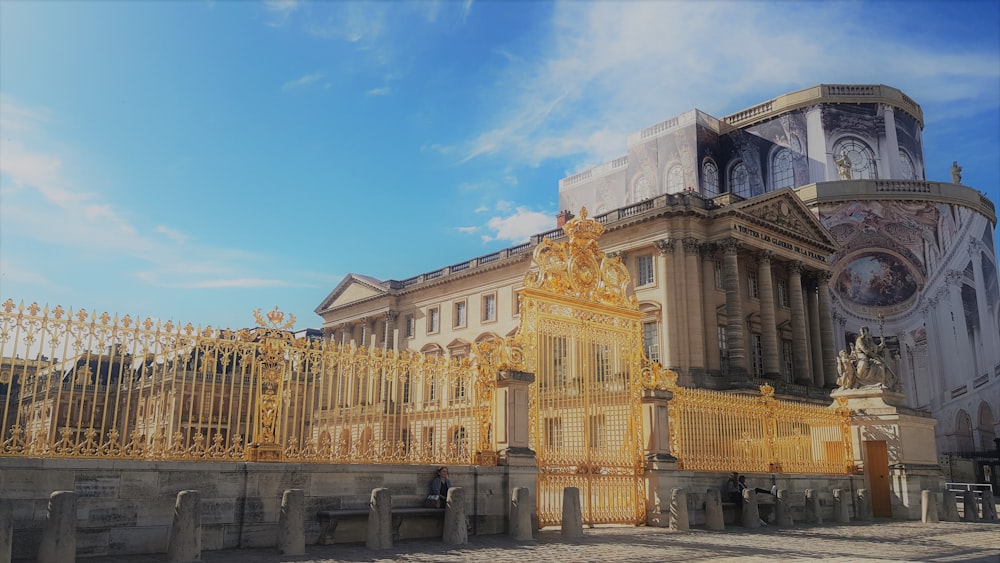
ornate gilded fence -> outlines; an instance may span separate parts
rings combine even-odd
[[[842,400],[836,409],[775,399],[773,387],[762,385],[760,396],[729,394],[715,391],[675,387],[669,405],[669,415],[671,454],[678,459],[679,468],[686,470],[828,474],[846,474],[854,471],[850,427],[850,413]]]
[[[495,463],[489,436],[494,380],[479,377],[469,361],[389,351],[345,348],[316,339],[294,338],[281,312],[256,313],[257,328],[233,331],[122,317],[7,302],[0,306],[0,455],[13,456],[217,460],[386,463]]]

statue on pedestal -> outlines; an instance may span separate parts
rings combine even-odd
[[[834,161],[837,167],[840,180],[852,180],[852,167],[853,165],[846,152],[847,151],[842,151],[840,155],[834,158]]]
[[[899,391],[899,386],[898,378],[887,360],[886,353],[886,347],[884,335],[880,335],[880,342],[876,344],[867,326],[863,326],[850,351],[841,350],[837,358],[837,365],[839,377],[837,382],[840,389],[847,389],[880,386],[891,391]]]
[[[963,168],[957,164],[957,161],[953,161],[953,165],[951,167],[951,176],[953,184],[961,184],[962,179],[962,175],[961,175]]]

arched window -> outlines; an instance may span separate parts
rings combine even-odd
[[[710,159],[705,159],[702,168],[702,190],[703,194],[709,197],[713,197],[719,194],[719,175],[717,165]]]
[[[771,168],[772,190],[795,187],[795,178],[791,152],[787,149],[780,149],[774,153],[771,163]]]
[[[634,184],[633,191],[634,196],[632,201],[637,202],[642,201],[650,198],[654,195],[648,181],[644,175],[639,175],[636,179]]]
[[[669,168],[666,175],[666,193],[677,193],[682,192],[685,188],[684,176],[682,167],[678,164],[675,164]]]
[[[732,166],[729,173],[729,190],[730,192],[743,197],[749,197],[750,193],[750,182],[749,173],[744,163],[740,161]]]
[[[877,179],[878,177],[874,153],[869,146],[859,139],[851,137],[845,137],[836,144],[833,152],[835,157],[846,154],[851,163],[851,179]]]
[[[906,152],[901,149],[899,150],[900,172],[901,179],[912,180],[918,180],[915,167],[913,161]]]

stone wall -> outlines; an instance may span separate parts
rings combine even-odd
[[[77,554],[81,556],[151,553],[165,553],[178,491],[195,489],[201,492],[202,546],[203,550],[275,546],[281,498],[286,489],[303,489],[306,501],[306,543],[317,543],[320,530],[314,516],[318,510],[368,507],[372,488],[387,487],[391,490],[393,506],[420,506],[436,467],[411,465],[352,465],[224,462],[170,462],[119,460],[0,458],[0,489],[4,499],[11,500],[14,527],[13,558],[35,558],[51,492],[62,490],[76,492],[78,499]],[[508,508],[513,486],[528,486],[534,491],[535,467],[450,466],[452,483],[463,488],[473,534],[505,533]],[[336,541],[364,541],[361,525],[338,528]],[[400,530],[402,538],[424,535],[425,530],[404,527]]]

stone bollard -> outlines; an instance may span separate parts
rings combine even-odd
[[[375,550],[389,549],[393,547],[392,533],[391,496],[388,488],[376,488],[371,491],[368,522],[366,533],[366,548]]]
[[[968,490],[963,493],[964,521],[969,522],[980,522],[978,505],[975,491]]]
[[[788,492],[785,488],[777,491],[775,506],[776,515],[775,518],[775,524],[778,526],[792,526],[793,524],[792,511],[788,499]]]
[[[996,506],[992,490],[984,490],[981,497],[982,505],[982,520],[988,522],[994,522],[998,520]]]
[[[466,545],[468,542],[468,532],[466,510],[466,506],[464,500],[464,489],[460,487],[453,487],[448,489],[444,521],[442,541],[448,545]]]
[[[47,517],[42,532],[37,559],[37,563],[71,563],[75,561],[76,555],[76,493],[71,491],[55,491],[50,496]]]
[[[836,523],[850,523],[850,496],[842,489],[833,489],[834,519]]]
[[[304,492],[300,489],[284,490],[282,498],[278,526],[277,548],[280,554],[287,555],[300,555],[305,553],[305,529]]]
[[[13,520],[11,502],[5,499],[0,499],[0,563],[10,563],[12,556]]]
[[[818,492],[812,489],[807,489],[805,492],[805,518],[808,523],[823,524],[820,501]]]
[[[510,511],[510,530],[509,534],[515,541],[529,541],[533,539],[533,531],[531,521],[531,517],[534,511],[534,504],[532,501],[529,488],[523,487],[517,487],[513,492]]]
[[[575,538],[582,537],[583,531],[580,491],[575,487],[565,487],[563,493],[562,527],[561,532],[562,538]]]
[[[957,508],[957,497],[954,491],[947,490],[943,491],[942,509],[940,515],[942,521],[949,522],[956,522],[960,521]]]
[[[686,491],[681,488],[672,488],[671,493],[669,511],[670,509],[668,525],[669,529],[679,531],[687,531],[690,529],[689,522]]]
[[[169,563],[186,563],[197,562],[201,560],[201,529],[200,492],[195,490],[184,490],[177,494],[173,519],[168,538],[167,553]]]
[[[708,530],[725,530],[724,517],[721,500],[721,492],[717,489],[707,489],[705,499],[705,525]]]
[[[873,520],[873,510],[870,491],[867,489],[858,489],[856,494],[857,504],[857,510],[856,519],[863,521],[869,521]]]
[[[936,523],[939,521],[938,514],[938,507],[935,493],[930,490],[921,490],[921,523]]]
[[[746,528],[751,529],[756,529],[761,527],[761,521],[756,496],[756,492],[752,489],[745,489],[743,492],[743,499],[741,515],[741,525]]]

